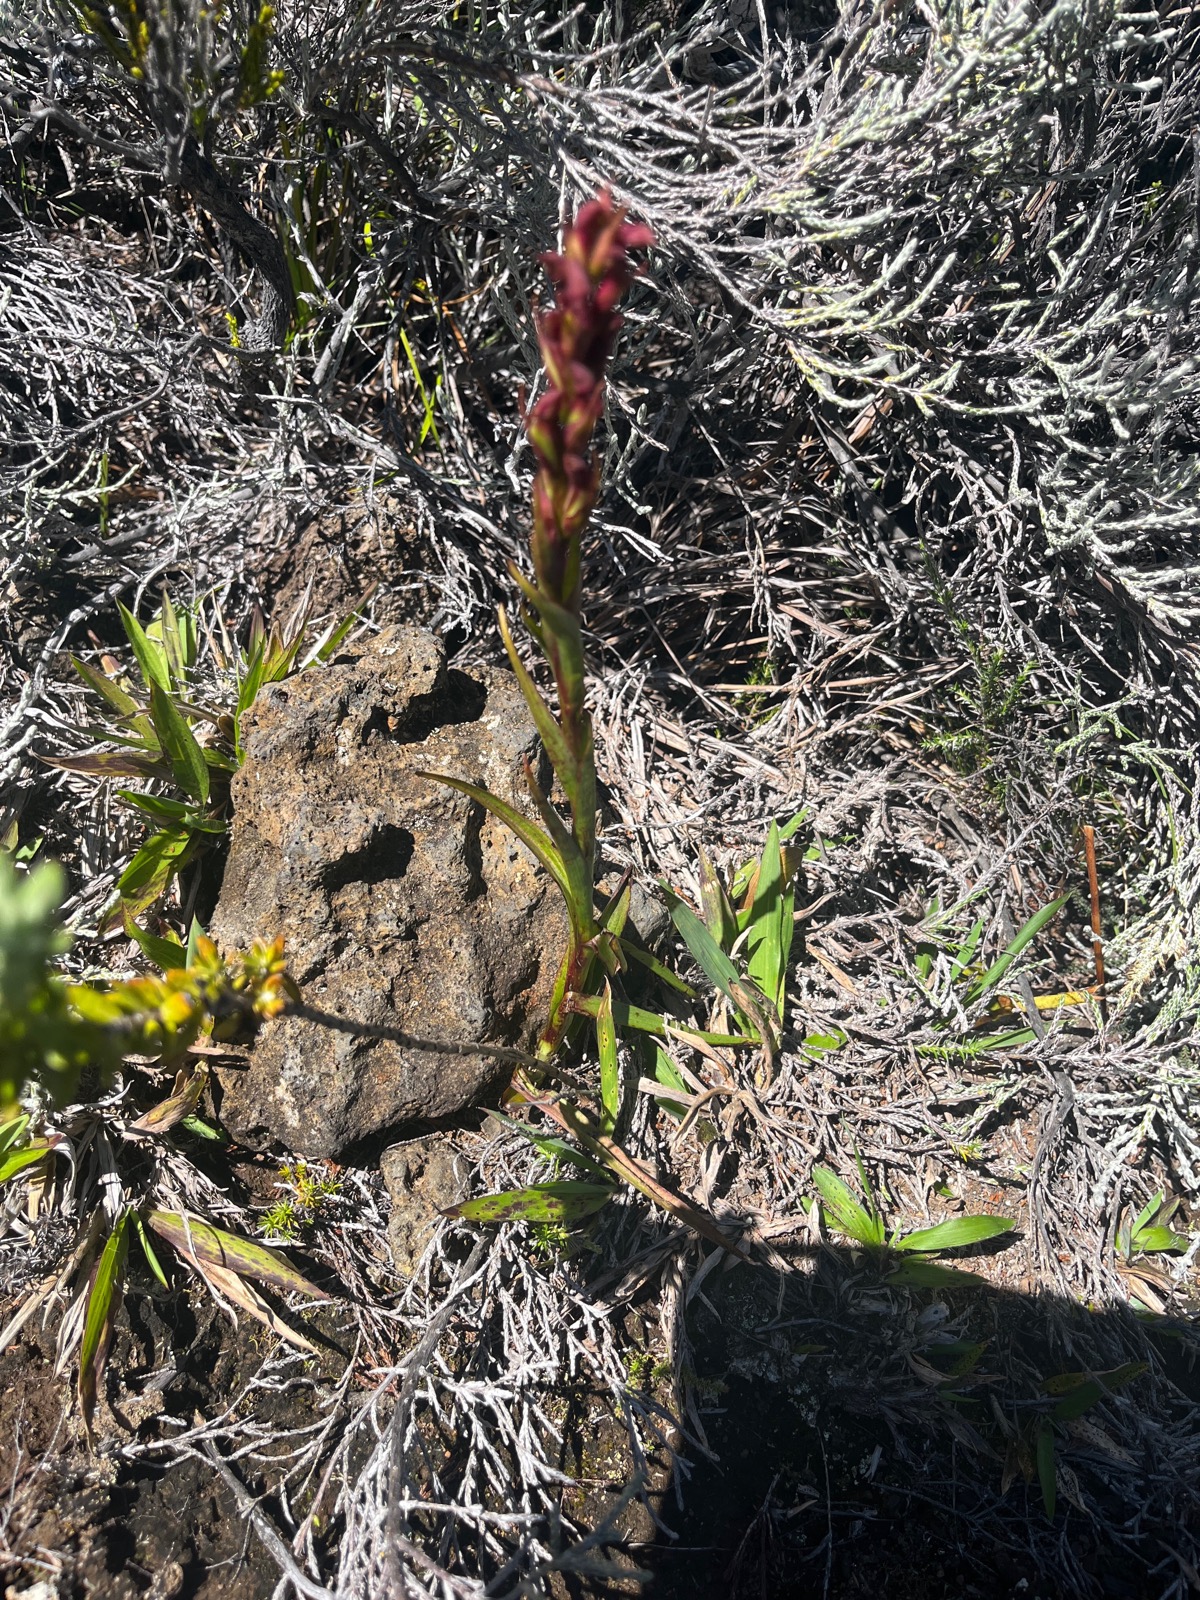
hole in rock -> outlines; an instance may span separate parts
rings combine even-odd
[[[354,883],[374,883],[399,879],[405,876],[413,855],[415,844],[414,836],[409,830],[393,825],[381,825],[373,831],[367,843],[357,850],[349,851],[325,869],[324,882],[327,891],[333,891]]]
[[[371,714],[363,727],[363,743],[375,736],[385,737],[399,743],[421,743],[438,728],[476,721],[482,714],[488,697],[485,686],[459,669],[451,668],[434,691],[414,698],[399,716],[390,716],[384,708],[378,707]]]

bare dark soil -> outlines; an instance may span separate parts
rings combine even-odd
[[[123,1600],[152,1595],[153,1600],[249,1600],[272,1593],[278,1575],[239,1515],[231,1494],[205,1461],[193,1458],[163,1470],[145,1462],[122,1461],[120,1446],[163,1427],[164,1416],[190,1425],[197,1411],[233,1391],[250,1350],[248,1341],[230,1337],[215,1318],[197,1326],[195,1315],[204,1311],[181,1296],[162,1309],[172,1324],[132,1302],[114,1343],[111,1367],[122,1376],[111,1410],[101,1409],[95,1455],[87,1450],[68,1383],[53,1379],[53,1340],[33,1333],[0,1356],[0,1469],[7,1492],[3,1533],[3,1559],[9,1594],[22,1595],[41,1578],[61,1600],[92,1596]],[[152,1320],[159,1335],[170,1330],[174,1353],[148,1350],[141,1337]]]

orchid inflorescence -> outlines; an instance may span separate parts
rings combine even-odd
[[[571,810],[570,830],[540,788],[528,762],[525,778],[544,828],[539,828],[487,791],[453,778],[440,779],[474,798],[507,823],[558,883],[566,903],[570,928],[568,946],[555,983],[539,1053],[548,1058],[557,1047],[570,1020],[569,996],[585,987],[602,931],[620,932],[596,917],[594,903],[596,786],[591,719],[585,704],[585,667],[580,622],[582,537],[599,490],[599,463],[593,449],[593,434],[603,412],[606,370],[622,320],[616,308],[635,275],[632,253],[653,243],[649,228],[629,221],[607,192],[583,206],[564,236],[562,250],[540,258],[556,290],[556,305],[539,318],[538,334],[548,385],[525,418],[537,465],[533,490],[532,581],[514,566],[511,571],[524,599],[523,616],[553,672],[559,707],[556,718],[519,657],[503,608],[499,617],[502,638],[540,736]]]

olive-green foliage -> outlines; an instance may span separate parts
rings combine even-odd
[[[358,613],[352,612],[311,641],[307,612],[290,627],[266,626],[256,614],[245,651],[234,649],[217,614],[225,648],[211,640],[219,687],[206,686],[199,664],[200,607],[176,607],[165,590],[161,605],[146,628],[123,605],[118,609],[141,682],[124,673],[112,657],[103,657],[100,668],[73,657],[74,669],[103,702],[102,720],[84,730],[95,749],[83,753],[46,758],[51,765],[105,779],[134,778],[154,783],[155,789],[118,789],[118,797],[157,824],[118,880],[118,907],[127,925],[164,894],[171,883],[207,844],[226,832],[230,777],[244,759],[243,722],[262,688],[328,659],[353,625]]]
[[[69,1094],[82,1067],[92,1058],[100,1042],[93,1030],[82,1026],[68,1004],[66,986],[54,969],[54,962],[68,951],[71,941],[58,912],[65,892],[65,876],[59,864],[46,862],[24,873],[16,868],[6,853],[0,852],[0,1119],[13,1112],[25,1083],[36,1081],[57,1100]]]

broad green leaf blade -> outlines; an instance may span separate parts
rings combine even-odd
[[[134,718],[139,714],[140,709],[134,698],[109,676],[72,655],[69,660],[79,676],[122,717]]]
[[[598,1055],[600,1064],[601,1100],[604,1112],[604,1132],[611,1134],[616,1127],[621,1105],[621,1091],[619,1057],[613,1011],[611,986],[606,979],[595,1019]]]
[[[180,1254],[200,1267],[214,1265],[242,1277],[257,1279],[285,1292],[294,1291],[326,1300],[330,1296],[311,1282],[280,1254],[257,1242],[229,1233],[197,1218],[160,1210],[151,1210],[146,1214],[145,1221]]]
[[[569,1181],[531,1186],[524,1189],[482,1196],[443,1210],[443,1215],[460,1220],[487,1223],[518,1221],[541,1223],[570,1222],[582,1219],[601,1209],[617,1191],[614,1185]]]
[[[885,1241],[883,1223],[879,1217],[868,1212],[844,1182],[828,1169],[819,1166],[814,1168],[812,1176],[823,1203],[827,1220],[833,1228],[866,1247],[881,1248]]]
[[[1162,1191],[1158,1191],[1139,1213],[1132,1226],[1132,1233],[1136,1235],[1145,1229],[1155,1216],[1164,1202],[1164,1196]]]
[[[592,1177],[605,1179],[605,1169],[588,1154],[575,1148],[559,1138],[541,1133],[522,1121],[512,1118],[497,1110],[488,1113],[506,1126],[524,1136],[545,1156],[555,1161],[569,1163]]]
[[[1039,1430],[1036,1442],[1036,1465],[1046,1516],[1049,1521],[1053,1521],[1056,1508],[1056,1485],[1055,1444],[1053,1430],[1048,1424],[1043,1423]]]
[[[148,637],[135,616],[122,604],[118,602],[119,614],[148,691],[155,685],[165,694],[170,693],[170,682],[166,658],[162,648]]]
[[[888,1282],[913,1287],[938,1288],[981,1288],[986,1286],[985,1281],[976,1274],[921,1258],[913,1257],[902,1261],[895,1271],[888,1275]]]
[[[975,1244],[1011,1231],[1016,1226],[1012,1218],[979,1215],[953,1219],[931,1227],[915,1231],[893,1241],[892,1248],[905,1252],[934,1253]]]
[[[207,803],[210,787],[209,772],[201,748],[186,720],[178,710],[170,693],[152,683],[151,690],[151,714],[155,730],[172,769],[174,779],[179,788],[202,806]]]
[[[78,1396],[84,1428],[90,1445],[92,1436],[91,1427],[99,1384],[112,1331],[112,1309],[122,1275],[127,1251],[127,1226],[129,1214],[127,1209],[122,1214],[108,1238],[95,1269],[88,1295],[79,1359]]]
[[[1139,1229],[1132,1235],[1131,1244],[1134,1250],[1148,1253],[1185,1250],[1189,1243],[1188,1237],[1166,1227],[1158,1226],[1150,1226]]]
[[[163,830],[153,835],[143,844],[119,879],[118,886],[124,913],[133,919],[161,896],[173,875],[182,869],[194,844],[193,836],[185,830]]]
[[[1067,902],[1069,895],[1063,895],[1054,900],[1030,917],[1014,937],[998,960],[971,986],[966,997],[968,1005],[979,999],[997,984],[1011,966],[1017,957]]]
[[[740,973],[693,910],[666,885],[662,883],[661,888],[667,900],[672,920],[691,954],[710,981],[736,1005],[737,1002],[733,987],[739,980]]]
[[[24,1170],[42,1160],[51,1153],[58,1141],[49,1139],[40,1139],[32,1141],[18,1149],[10,1149],[0,1156],[0,1184],[7,1182]]]
[[[804,1053],[814,1060],[819,1060],[825,1054],[842,1048],[848,1041],[848,1035],[837,1028],[833,1033],[815,1033],[807,1035],[800,1046]]]
[[[564,864],[549,838],[519,812],[486,789],[443,774],[420,770],[417,775],[446,785],[468,796],[503,821],[530,851],[558,885],[570,910],[571,902],[571,888]]]
[[[204,1140],[224,1144],[230,1144],[229,1136],[222,1130],[213,1126],[194,1115],[188,1115],[181,1120],[179,1127]]]

